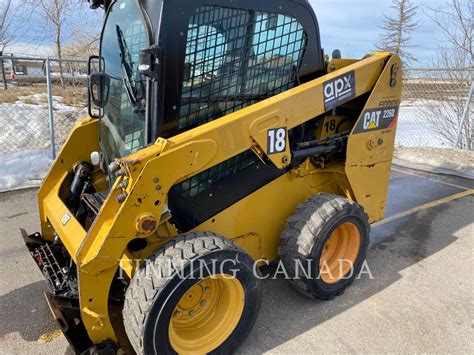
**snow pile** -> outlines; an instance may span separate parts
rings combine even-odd
[[[30,102],[35,102],[38,104],[42,104],[47,103],[48,99],[48,95],[45,93],[41,93],[39,94],[35,94],[24,96],[18,96],[18,101],[15,102],[18,103],[24,103],[25,101]]]
[[[432,123],[427,121],[426,117],[429,113],[431,107],[438,107],[441,105],[446,114],[455,116],[456,114],[449,105],[443,105],[442,102],[430,100],[414,100],[412,101],[405,101],[401,103],[398,121],[396,144],[397,146],[408,147],[429,147],[446,148],[450,146],[448,142],[447,142],[436,134]]]
[[[44,150],[25,150],[17,153],[9,154],[4,153],[0,154],[0,192],[21,188],[32,187],[39,186],[42,180],[46,174],[50,165],[52,162],[50,151]]]
[[[49,118],[46,94],[36,94],[27,96],[20,96],[15,103],[6,103],[0,104],[0,148],[0,153],[19,151],[25,149],[47,149],[50,145],[50,137]],[[79,119],[86,116],[87,114],[82,107],[70,106],[62,103],[63,98],[58,96],[54,96],[54,120],[56,144],[59,146],[64,142],[75,122]]]
[[[0,103],[0,192],[21,188],[39,186],[51,163],[49,115],[47,101],[47,94],[34,94],[26,96],[20,96],[15,103]],[[86,115],[84,108],[65,105],[61,96],[53,96],[55,135],[56,143],[58,148],[64,142],[75,122]]]
[[[466,150],[442,148],[444,149],[434,148],[411,148],[395,148],[395,153],[393,163],[397,165],[419,170],[440,174],[453,175],[474,180],[474,152]]]
[[[0,152],[3,153],[9,151],[30,148],[47,148],[49,145],[49,131],[48,114],[47,109],[39,105],[14,103],[12,104],[0,104]]]

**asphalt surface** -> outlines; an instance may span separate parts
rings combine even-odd
[[[256,325],[248,339],[238,351],[242,354],[272,353],[276,354],[299,353],[369,352],[374,353],[384,352],[411,353],[415,352],[458,353],[474,353],[474,286],[473,282],[474,258],[474,196],[468,189],[474,189],[474,180],[419,173],[405,169],[394,168],[391,181],[386,220],[373,226],[371,236],[371,246],[367,258],[370,274],[366,273],[343,295],[330,302],[316,302],[306,299],[295,291],[281,278],[264,281],[264,300]],[[0,194],[0,353],[11,354],[71,354],[66,341],[61,335],[44,301],[45,283],[22,242],[18,229],[22,227],[31,232],[39,230],[35,189]]]

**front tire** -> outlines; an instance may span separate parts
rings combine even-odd
[[[330,300],[343,293],[346,288],[351,285],[363,266],[369,243],[370,226],[368,222],[368,217],[361,205],[340,196],[328,194],[320,194],[310,198],[304,203],[300,204],[295,212],[288,220],[285,228],[281,236],[281,244],[279,253],[288,274],[290,282],[294,288],[309,298],[321,300]]]
[[[190,233],[175,239],[158,250],[152,255],[149,262],[141,267],[132,280],[126,293],[126,299],[123,313],[126,332],[135,351],[139,354],[231,353],[246,339],[254,324],[261,304],[262,287],[258,279],[254,274],[254,265],[251,257],[229,240],[211,233]]]

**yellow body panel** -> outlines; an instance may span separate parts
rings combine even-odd
[[[108,297],[110,286],[120,264],[131,277],[137,265],[128,259],[145,257],[178,232],[169,223],[169,213],[166,208],[168,192],[176,184],[250,149],[264,155],[267,140],[266,133],[269,128],[285,128],[289,130],[325,113],[323,86],[327,81],[353,71],[356,78],[355,98],[371,93],[368,107],[377,107],[380,101],[400,95],[401,79],[394,90],[385,80],[390,70],[386,61],[400,62],[398,57],[385,53],[379,53],[361,61],[339,61],[340,69],[269,99],[169,139],[158,139],[156,143],[120,161],[121,166],[127,170],[129,183],[125,191],[117,188],[124,178],[117,180],[93,224],[86,232],[73,217],[65,218],[66,208],[58,194],[68,171],[76,162],[89,160],[90,152],[98,150],[98,121],[87,119],[78,124],[56,160],[39,193],[39,200],[43,235],[50,240],[57,233],[78,266],[79,293],[82,320],[93,343],[117,339],[108,314]],[[366,148],[367,133],[354,134],[350,137],[347,162],[334,163],[318,169],[309,160],[221,212],[194,229],[214,232],[234,240],[256,259],[276,260],[280,233],[297,204],[319,192],[335,193],[356,200],[364,206],[372,221],[380,219],[383,215],[395,130],[384,132],[385,143],[372,154],[368,154]],[[162,222],[157,231],[149,235],[137,226],[137,220],[144,215]],[[292,163],[288,143],[285,151],[268,157],[280,169]],[[140,253],[127,252],[127,244],[135,238],[147,238],[150,247]],[[128,193],[124,203],[118,203],[115,198],[123,192]]]
[[[370,129],[363,133],[353,134],[349,136],[346,161],[346,173],[353,189],[356,200],[359,204],[363,205],[371,223],[383,219],[390,176],[396,132],[396,116],[391,127],[373,130],[375,123],[371,122]],[[364,119],[364,112],[371,109],[376,111],[388,107],[399,107],[402,87],[401,63],[399,58],[395,56],[388,61],[385,70],[380,77],[356,125],[361,124]],[[392,74],[398,85],[391,87]]]
[[[263,187],[215,216],[211,219],[196,227],[195,231],[212,231],[233,240],[245,250],[256,260],[264,260],[273,261],[277,259],[278,255],[277,251],[280,243],[280,234],[286,224],[286,220],[294,211],[297,204],[303,202],[309,197],[322,191],[340,194],[340,186],[335,184],[333,177],[338,174],[344,176],[343,165],[334,166],[329,172],[324,169],[317,169],[307,162],[308,170],[304,166],[291,171]],[[349,188],[348,184],[344,187]]]
[[[42,235],[44,239],[52,241],[54,238],[54,231],[60,236],[63,243],[75,262],[76,262],[76,254],[80,246],[84,239],[86,232],[75,219],[70,216],[67,208],[59,196],[61,186],[68,173],[77,162],[90,160],[90,153],[94,151],[99,151],[98,132],[98,121],[88,118],[78,122],[73,129],[72,132],[60,151],[57,158],[46,176],[38,193],[39,209]],[[67,218],[68,214],[71,218]]]

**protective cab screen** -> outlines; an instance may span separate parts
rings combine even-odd
[[[195,14],[191,17],[188,27],[185,62],[185,69],[179,116],[179,130],[186,130],[216,119],[294,87],[297,83],[297,73],[306,43],[306,34],[302,26],[292,17],[270,13],[211,6],[204,6],[196,9]]]

